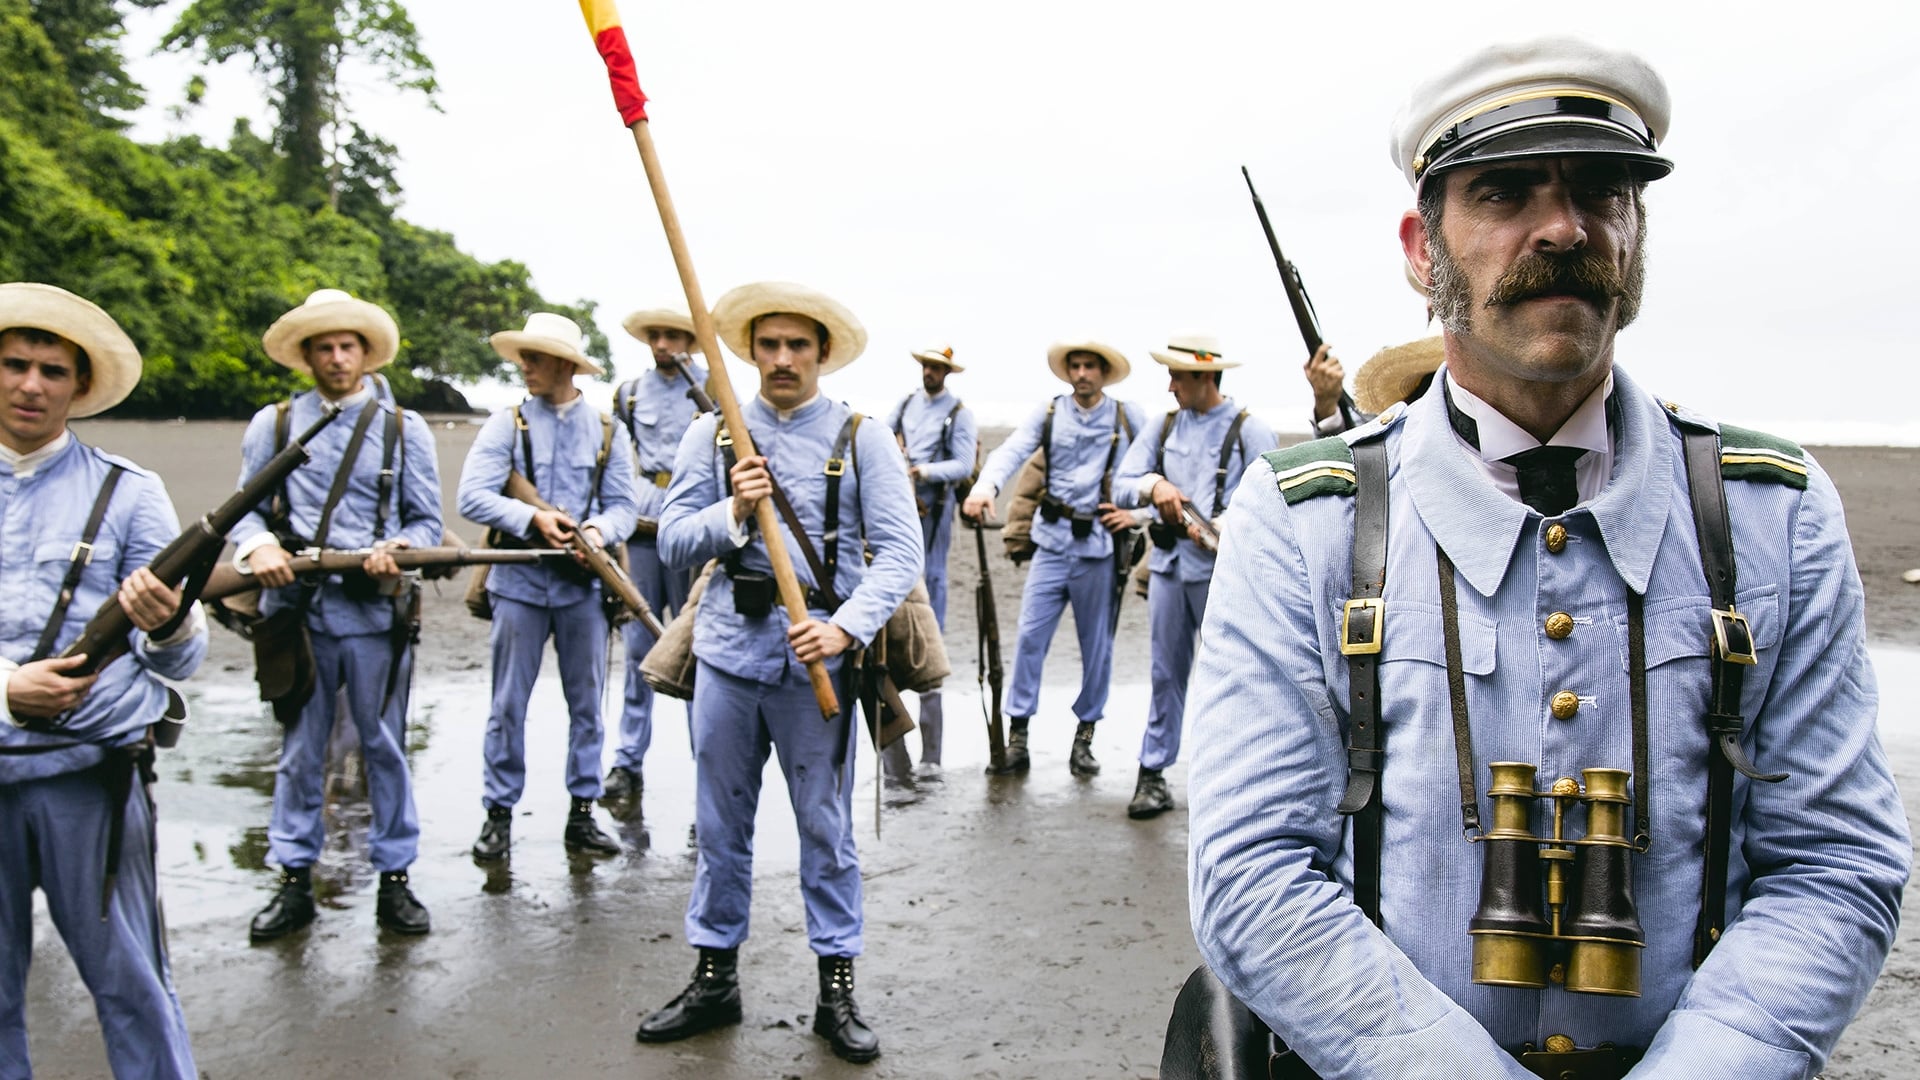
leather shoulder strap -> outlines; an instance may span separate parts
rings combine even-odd
[[[1342,624],[1342,652],[1347,656],[1349,672],[1349,734],[1347,786],[1338,809],[1352,819],[1355,901],[1376,925],[1381,925],[1380,888],[1382,830],[1381,775],[1384,763],[1384,734],[1381,724],[1378,660],[1384,633],[1384,593],[1388,531],[1387,462],[1384,439],[1373,438],[1351,446],[1356,501],[1353,541],[1352,592]]]
[[[79,541],[75,545],[53,609],[28,663],[46,659],[51,653],[66,615],[85,570],[92,560],[93,547],[115,489],[125,469],[118,465],[111,465],[97,494]]]

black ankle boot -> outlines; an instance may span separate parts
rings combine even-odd
[[[1073,775],[1079,777],[1090,777],[1100,773],[1100,766],[1092,754],[1091,745],[1095,730],[1095,724],[1091,722],[1080,722],[1076,730],[1070,755],[1070,770]]]
[[[488,806],[487,818],[479,837],[470,851],[476,860],[487,861],[499,860],[507,855],[511,845],[512,808]]]
[[[614,765],[609,771],[603,783],[602,802],[610,803],[638,802],[643,792],[643,781],[639,770]]]
[[[701,949],[692,980],[686,988],[667,1005],[644,1018],[635,1034],[639,1042],[661,1043],[674,1041],[716,1028],[741,1022],[742,1012],[737,972],[737,949]]]
[[[1135,819],[1147,819],[1172,809],[1174,802],[1161,770],[1141,767],[1139,772],[1135,792],[1127,809],[1128,817]]]
[[[815,1033],[827,1039],[836,1055],[849,1062],[862,1063],[874,1060],[880,1053],[878,1037],[864,1021],[853,998],[854,981],[854,958],[842,956],[823,956],[818,958],[819,993],[813,1027]]]
[[[409,935],[422,935],[429,932],[431,926],[429,912],[410,891],[408,871],[381,872],[376,908],[376,918],[379,926],[397,933]]]
[[[1031,764],[1028,746],[1028,735],[1029,717],[1010,717],[1010,729],[1003,763],[998,769],[990,764],[987,771],[991,774],[1002,775],[1027,772]]]
[[[568,851],[597,856],[611,856],[620,854],[622,850],[620,844],[599,828],[592,815],[593,800],[576,798],[572,802],[563,838],[564,845]]]
[[[308,925],[315,919],[316,910],[311,885],[311,867],[282,867],[278,893],[253,919],[250,926],[250,941],[263,942],[283,937]]]

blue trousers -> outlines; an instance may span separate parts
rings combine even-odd
[[[853,755],[851,709],[831,722],[823,721],[804,668],[796,662],[782,683],[771,685],[731,676],[700,661],[691,705],[697,782],[695,823],[699,840],[698,864],[684,923],[689,944],[701,948],[737,949],[748,937],[754,827],[762,776],[770,749],[778,752],[800,840],[800,878],[810,945],[817,955],[859,955],[863,945],[862,886],[852,818]],[[836,681],[842,703],[852,701],[851,688],[845,678]]]
[[[954,526],[950,502],[943,500],[944,514],[937,512],[920,519],[927,548],[924,581],[938,627],[944,630],[948,593],[948,561]],[[942,758],[944,708],[941,691],[937,689],[918,694],[919,716],[917,725],[924,764],[940,765]],[[903,776],[911,771],[912,761],[903,738],[883,751],[883,763],[889,776]]]
[[[102,919],[101,901],[111,802],[99,771],[82,771],[0,787],[0,1079],[19,1080],[31,1077],[24,998],[32,951],[33,889],[44,891],[51,917],[92,996],[115,1077],[193,1080],[198,1076],[166,953],[152,853],[153,825],[144,787],[136,776],[124,813],[124,841],[109,917]]]
[[[1140,761],[1142,768],[1163,769],[1177,760],[1181,742],[1186,695],[1198,633],[1205,613],[1211,580],[1185,583],[1172,573],[1154,573],[1148,595],[1151,651],[1151,696],[1148,724],[1143,737]]]
[[[490,808],[512,808],[524,790],[526,713],[549,635],[553,639],[564,696],[569,711],[567,787],[573,798],[597,799],[602,793],[599,765],[602,747],[600,695],[607,673],[608,626],[597,601],[555,608],[518,602],[493,593],[493,616],[490,638],[493,665],[492,704],[484,744],[484,804]]]
[[[1022,600],[1018,629],[1013,679],[1004,704],[1007,716],[1031,717],[1036,711],[1046,655],[1063,611],[1071,604],[1075,621],[1082,665],[1081,688],[1072,708],[1081,722],[1095,722],[1102,718],[1110,687],[1113,642],[1109,624],[1113,594],[1114,561],[1112,557],[1082,558],[1042,549],[1034,555]]]
[[[340,637],[312,632],[311,638],[316,668],[315,689],[295,724],[285,732],[269,831],[270,859],[283,867],[311,866],[319,857],[324,841],[324,794],[330,737],[336,724],[338,688],[346,691],[348,715],[356,730],[365,766],[372,813],[368,837],[370,859],[377,872],[405,870],[416,859],[419,828],[405,748],[407,685],[412,661],[411,648],[402,653],[394,697],[382,707],[394,651],[386,634]]]
[[[655,642],[656,638],[636,620],[624,624],[622,631],[626,654],[624,701],[615,766],[639,772],[652,737],[652,717],[655,693],[640,674],[640,664]],[[688,572],[673,570],[660,561],[657,547],[652,541],[632,540],[628,545],[631,575],[640,593],[664,625],[671,612],[678,612],[684,606],[691,582]]]

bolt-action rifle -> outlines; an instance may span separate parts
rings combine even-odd
[[[433,546],[420,548],[392,548],[387,552],[401,569],[449,567],[483,564],[532,564],[551,558],[567,557],[569,553],[556,549],[517,548],[511,549]],[[359,571],[373,549],[327,549],[307,548],[290,555],[289,566],[296,576]],[[201,600],[218,600],[257,588],[258,582],[254,576],[229,565],[219,565],[212,570],[201,592]]]
[[[1242,172],[1260,223],[1283,284],[1288,301],[1310,357],[1321,348],[1323,341],[1316,313],[1296,265],[1284,256],[1261,199],[1254,187],[1247,169],[1242,165]],[[1348,428],[1358,425],[1362,417],[1352,397],[1343,387],[1337,405]]]
[[[1006,742],[1002,710],[1004,687],[1004,670],[995,596],[993,590],[983,521],[969,520],[976,537],[976,548],[980,578],[975,590],[978,643],[978,680],[981,685],[981,699],[990,741],[990,770],[997,771],[1005,768]]]
[[[606,588],[610,589],[656,639],[663,635],[664,628],[631,579],[604,547],[589,540],[578,526],[569,531],[568,546],[600,580]],[[546,511],[560,513],[558,509],[541,496],[531,481],[515,469],[510,473],[503,491],[505,495]]]

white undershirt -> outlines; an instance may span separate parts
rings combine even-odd
[[[1476,448],[1454,431],[1453,436],[1496,489],[1516,502],[1521,502],[1516,468],[1500,459],[1543,445],[1575,447],[1591,451],[1576,462],[1575,471],[1579,502],[1588,503],[1602,492],[1611,476],[1613,461],[1613,442],[1607,426],[1606,401],[1613,389],[1613,378],[1610,372],[1601,386],[1592,392],[1544,445],[1487,403],[1448,378],[1447,383],[1455,409],[1476,422],[1480,445]]]

